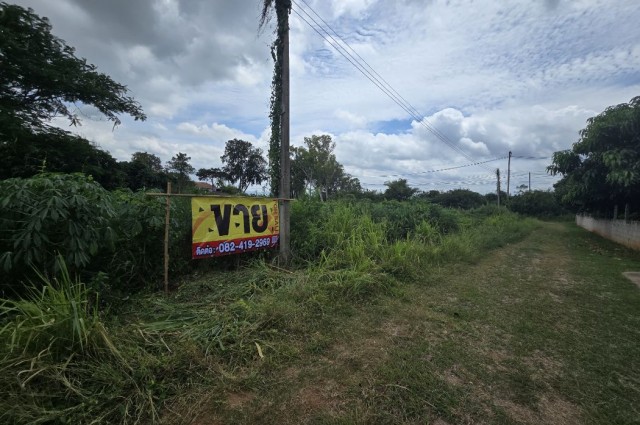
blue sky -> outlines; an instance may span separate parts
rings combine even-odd
[[[640,8],[636,0],[443,1],[437,0],[295,0],[291,21],[292,144],[299,145],[311,134],[329,134],[335,139],[337,159],[368,188],[381,189],[385,181],[402,177],[423,190],[467,187],[485,193],[495,188],[492,170],[498,167],[506,174],[506,160],[434,173],[427,171],[505,156],[512,150],[513,187],[527,181],[531,171],[533,188],[548,189],[555,180],[543,174],[549,159],[525,159],[520,157],[549,158],[554,151],[570,148],[589,117],[640,94]],[[273,29],[257,33],[260,0],[110,0],[21,0],[17,2],[51,19],[54,33],[78,49],[76,53],[128,87],[150,117],[144,124],[125,119],[115,131],[89,108],[78,106],[84,117],[80,133],[124,161],[135,151],[149,151],[166,161],[178,152],[187,152],[196,168],[219,166],[225,142],[232,138],[243,138],[266,150],[268,138],[268,112],[272,66],[269,50]],[[314,16],[314,10],[420,113],[416,119],[389,99],[300,18]],[[422,119],[458,148],[453,150],[426,129]]]

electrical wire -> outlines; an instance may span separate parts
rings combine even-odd
[[[372,83],[420,124],[437,137],[437,138],[459,154],[471,161],[478,162],[458,146],[432,125],[408,102],[387,82],[382,77],[377,78],[378,73],[367,63],[363,60],[375,75],[368,71],[364,65],[344,48],[316,19],[294,0],[291,1],[296,7],[291,10],[303,21],[317,33]],[[313,13],[341,40],[343,44],[347,46],[361,58],[349,44],[341,38],[333,28],[312,8],[307,3],[302,0]],[[300,13],[295,9],[298,9],[316,24],[317,28],[313,25]],[[493,170],[483,165],[484,163],[478,165],[493,173]]]
[[[419,186],[441,184],[469,184],[486,185],[494,178],[493,174],[494,170],[483,165],[487,163],[506,158],[506,157],[497,158],[484,161],[477,161],[449,139],[433,125],[395,89],[330,26],[305,0],[300,0],[324,25],[322,25],[297,2],[292,0],[293,4],[313,22],[315,26],[295,9],[291,9],[298,17],[317,33],[372,83],[413,118],[445,144],[458,153],[473,162],[469,164],[413,173],[381,175],[380,177],[396,177],[408,175],[417,175],[445,171],[478,165],[486,169],[492,173],[491,177],[479,176],[478,180],[470,180],[454,182],[444,181],[420,183],[413,184]],[[512,156],[512,158],[531,160],[549,159],[551,157],[521,156]],[[553,177],[544,172],[535,172],[530,174],[538,177]],[[529,175],[528,171],[517,175],[512,172],[512,178]],[[380,185],[380,183],[361,183],[367,185]]]
[[[503,157],[495,158],[483,161],[466,164],[455,166],[451,166],[444,168],[413,172],[401,173],[392,174],[374,175],[368,175],[365,177],[381,177],[385,178],[390,177],[416,176],[427,174],[447,171],[469,167],[500,160],[506,159],[507,157]]]

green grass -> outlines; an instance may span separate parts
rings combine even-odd
[[[452,266],[424,276],[423,280],[405,289],[403,298],[393,298],[358,311],[353,318],[324,333],[324,338],[334,341],[319,355],[302,357],[292,368],[307,369],[291,390],[275,381],[255,390],[259,395],[269,390],[287,392],[271,407],[274,397],[263,397],[252,407],[254,416],[245,414],[241,423],[252,423],[266,407],[273,423],[376,424],[420,423],[573,424],[637,424],[640,417],[640,290],[621,275],[623,271],[640,270],[640,255],[587,233],[571,224],[546,223],[527,239],[490,255],[473,266]],[[304,397],[312,388],[316,389],[315,402]],[[280,408],[289,411],[289,415],[279,415]]]
[[[640,351],[638,343],[640,300],[637,288],[620,277],[621,271],[640,269],[639,255],[605,242],[570,225],[524,220],[502,210],[476,213],[458,221],[456,233],[428,221],[418,222],[408,236],[389,243],[385,223],[354,213],[354,207],[337,206],[322,217],[326,232],[313,236],[324,248],[301,268],[284,271],[260,259],[234,272],[210,272],[192,276],[168,297],[158,294],[133,296],[102,316],[96,314],[87,291],[78,296],[91,331],[79,340],[69,328],[62,333],[74,341],[60,355],[38,357],[48,346],[45,339],[27,352],[5,349],[1,355],[20,360],[20,368],[2,363],[0,380],[0,419],[3,423],[172,423],[364,423],[536,423],[632,423],[637,414]],[[5,342],[16,329],[17,315],[12,315],[2,334]],[[25,382],[24,368],[40,372]]]

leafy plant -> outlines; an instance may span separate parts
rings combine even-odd
[[[44,273],[50,274],[56,270],[56,256],[60,253],[69,267],[75,271],[87,267],[102,246],[110,246],[114,241],[114,232],[109,226],[110,219],[114,216],[111,195],[90,177],[79,174],[57,174],[43,173],[28,179],[9,179],[0,182],[0,263],[5,272],[10,272],[14,278],[24,280],[33,266]]]

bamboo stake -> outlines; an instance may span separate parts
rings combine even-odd
[[[170,215],[171,182],[167,182],[166,205],[165,227],[164,242],[164,291],[167,295],[169,291],[169,239]]]

